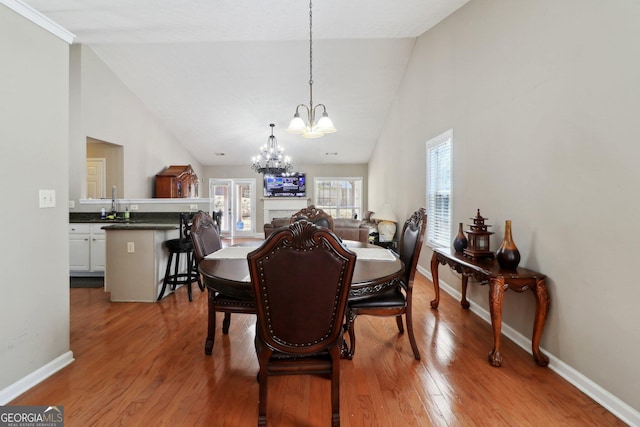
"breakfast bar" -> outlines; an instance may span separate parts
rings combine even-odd
[[[164,277],[164,272],[168,257],[167,249],[162,245],[166,240],[179,237],[178,224],[152,223],[118,223],[103,226],[106,233],[106,254],[105,291],[110,292],[110,298],[112,302],[155,302]]]

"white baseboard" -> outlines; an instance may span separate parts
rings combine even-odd
[[[540,349],[549,357],[549,363],[548,367],[557,373],[562,377],[608,410],[621,420],[631,426],[640,426],[640,412],[624,402],[606,390],[596,383],[556,357],[543,348]],[[531,353],[531,340],[514,329],[507,324],[502,323],[502,334],[509,338],[526,351]],[[486,310],[477,304],[471,304],[470,310],[481,318],[490,325],[491,321],[490,313]],[[458,301],[461,297],[461,293],[440,279],[439,284],[440,290],[445,292]],[[432,276],[430,272],[421,266],[417,266],[418,271],[430,280],[432,280]]]
[[[55,373],[72,363],[74,360],[72,351],[68,351],[35,371],[0,391],[0,406],[5,405],[20,395],[38,384]],[[45,401],[43,405],[47,404]]]

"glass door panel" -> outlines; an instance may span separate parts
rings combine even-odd
[[[234,204],[233,215],[235,228],[233,234],[234,237],[253,237],[255,233],[255,180],[234,180],[233,186],[234,190]]]
[[[213,211],[215,212],[222,211],[221,222],[221,234],[230,234],[230,230],[231,198],[231,182],[227,180],[212,180],[210,184],[210,194],[212,195],[213,203]]]
[[[212,179],[210,182],[210,193],[213,199],[214,211],[222,210],[221,233],[226,236],[235,237],[254,237],[255,233],[256,198],[255,193],[256,182],[255,179]]]

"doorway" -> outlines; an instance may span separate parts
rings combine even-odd
[[[209,193],[213,203],[213,212],[222,211],[221,224],[221,234],[232,238],[239,237],[254,237],[256,226],[256,179],[210,179],[209,184]]]
[[[87,198],[92,199],[102,199],[106,197],[106,158],[87,158]]]

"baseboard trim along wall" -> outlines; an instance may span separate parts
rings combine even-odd
[[[640,411],[636,410],[594,382],[541,347],[541,349],[549,358],[549,363],[548,367],[557,373],[562,377],[608,410],[624,422],[633,426],[640,426]],[[503,322],[502,325],[502,334],[512,340],[519,346],[529,353],[531,353],[531,340]],[[490,325],[491,319],[489,312],[477,304],[471,304],[470,310]],[[461,293],[441,279],[439,281],[440,289],[459,301],[461,297]],[[421,266],[417,266],[418,271],[432,281],[432,276],[430,272]]]
[[[68,351],[35,371],[0,391],[0,406],[5,405],[28,390],[32,388],[52,375],[74,362],[73,351]],[[49,403],[53,404],[56,402],[43,402],[39,404],[45,405]]]

